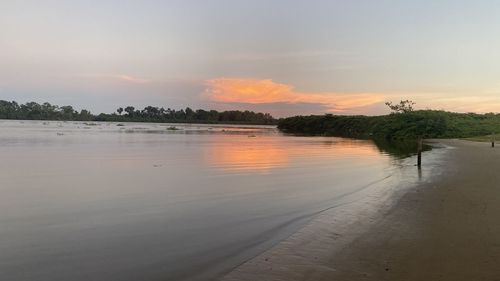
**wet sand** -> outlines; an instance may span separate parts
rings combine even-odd
[[[355,203],[358,208],[340,208],[324,213],[301,230],[273,248],[242,265],[224,277],[224,280],[381,280],[500,280],[500,148],[491,149],[487,143],[449,140],[438,142],[454,147],[443,155],[443,172],[430,181],[420,183],[400,196],[395,204],[390,200],[367,200]]]

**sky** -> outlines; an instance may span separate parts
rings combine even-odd
[[[140,107],[149,105],[179,109],[184,107],[224,110],[235,109],[268,112],[278,117],[302,114],[384,114],[389,111],[383,102],[410,99],[416,102],[418,109],[440,109],[462,112],[500,112],[500,1],[476,1],[444,0],[438,1],[374,0],[203,0],[156,1],[150,0],[0,0],[0,99],[22,102],[38,101],[89,109],[94,113],[112,112],[119,107],[129,105]]]

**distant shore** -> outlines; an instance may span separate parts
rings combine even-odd
[[[253,111],[229,110],[223,111],[198,109],[194,110],[188,107],[178,110],[168,108],[153,106],[147,106],[142,109],[137,109],[133,106],[119,107],[115,112],[109,113],[101,113],[96,115],[85,109],[78,111],[69,105],[63,106],[54,105],[47,102],[40,104],[36,102],[28,102],[24,104],[20,104],[15,101],[0,100],[0,119],[19,120],[67,121],[97,121],[120,122],[137,122],[160,123],[196,123],[219,124],[241,124],[264,125],[276,125],[278,120],[273,117],[268,113],[254,112]]]
[[[384,201],[377,198],[357,203],[355,210],[338,208],[321,215],[302,230],[266,252],[242,265],[224,277],[223,281],[236,280],[316,280],[482,280],[495,280],[500,277],[500,176],[500,149],[491,148],[485,143],[456,140],[441,140],[437,142],[452,148],[442,155],[440,172],[428,181],[422,181],[397,198],[395,203],[388,198]]]

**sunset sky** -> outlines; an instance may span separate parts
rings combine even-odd
[[[464,112],[500,112],[500,1],[405,1],[265,0],[181,0],[177,1],[127,0],[0,0],[0,99],[45,102],[90,109],[94,113],[114,111],[119,106],[132,105],[139,107],[150,105],[174,108],[243,109],[269,112],[276,116],[330,112],[336,114],[387,114],[384,102],[411,99],[417,102],[417,108],[428,108]]]

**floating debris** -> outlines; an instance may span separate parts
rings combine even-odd
[[[180,129],[174,126],[171,126],[166,129],[168,130],[180,130]]]

